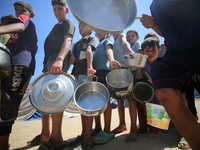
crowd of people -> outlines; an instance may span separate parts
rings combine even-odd
[[[92,31],[79,22],[79,33],[83,37],[72,46],[72,41],[75,30],[75,26],[67,16],[69,10],[65,0],[51,0],[54,14],[58,22],[52,29],[44,42],[44,55],[45,53],[43,72],[48,72],[57,75],[68,71],[70,65],[73,64],[72,74],[75,78],[76,85],[80,85],[88,80],[92,81],[94,75],[98,77],[98,81],[106,86],[106,76],[112,70],[121,68],[130,71],[134,78],[134,83],[141,79],[150,77],[152,80],[155,94],[150,103],[164,106],[173,124],[186,142],[180,145],[180,147],[190,147],[195,150],[200,149],[200,127],[197,122],[198,118],[195,106],[194,95],[194,87],[199,91],[200,80],[199,76],[200,70],[198,69],[200,52],[200,48],[199,44],[200,40],[200,13],[199,8],[200,0],[194,0],[190,1],[185,0],[179,1],[153,0],[150,8],[152,16],[144,14],[140,21],[145,28],[150,28],[156,31],[147,34],[142,42],[139,41],[139,32],[131,28],[125,35],[123,31],[113,34],[114,42],[110,41],[110,36],[100,33],[95,33],[99,43],[96,47],[95,38],[91,35]],[[14,6],[16,17],[11,15],[2,17],[0,29],[0,42],[6,45],[9,49],[12,55],[11,62],[11,71],[10,75],[1,81],[0,128],[0,149],[5,150],[9,150],[9,136],[18,113],[19,106],[22,98],[35,69],[35,57],[38,47],[38,40],[35,26],[32,20],[35,14],[32,7],[27,3],[23,1],[15,1]],[[110,100],[104,113],[104,129],[101,124],[100,116],[94,117],[89,117],[81,114],[81,122],[82,132],[73,141],[67,141],[63,139],[61,130],[62,126],[63,112],[52,114],[41,113],[42,128],[41,133],[31,140],[26,143],[32,146],[40,145],[38,149],[43,150],[49,149],[56,150],[60,150],[69,147],[72,149],[81,149],[86,150],[93,149],[95,144],[103,144],[114,138],[116,134],[120,133],[128,129],[125,120],[125,107],[124,100],[117,100],[118,109],[119,125],[113,130],[111,130],[111,116],[112,110]],[[161,130],[147,124],[147,117],[145,104],[138,101],[131,95],[127,99],[131,123],[130,126],[130,131],[125,140],[126,143],[135,142],[139,139],[139,134],[149,132],[158,132]],[[140,53],[148,56],[146,65],[143,69],[139,68],[128,68],[125,63],[125,55],[131,53]],[[160,44],[159,38],[156,34],[165,38],[165,44]],[[52,130],[50,130],[50,119],[52,119]],[[95,129],[91,128],[95,119]],[[139,117],[139,126],[135,123]]]

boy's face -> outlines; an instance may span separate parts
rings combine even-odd
[[[28,16],[30,19],[31,14],[24,6],[20,5],[16,5],[14,6],[15,10],[16,17],[18,17],[23,14],[24,15]]]
[[[104,39],[105,38],[105,34],[97,33],[95,35],[99,40],[100,41]]]
[[[65,20],[67,16],[67,14],[69,11],[69,9],[64,7],[61,5],[53,5],[53,8],[54,14],[57,20],[60,22]]]
[[[158,48],[155,44],[154,46],[149,48],[150,47],[145,48],[143,52],[143,54],[147,55],[148,56],[147,60],[149,64],[153,63],[157,58],[159,53],[160,53],[160,49],[158,49]]]
[[[127,41],[132,45],[139,39],[139,35],[138,37],[134,32],[128,32],[127,35]]]
[[[83,37],[89,35],[89,33],[92,31],[90,30],[80,23],[79,24],[79,32]]]
[[[114,34],[112,34],[112,35],[115,40],[121,35],[122,31],[118,32]]]

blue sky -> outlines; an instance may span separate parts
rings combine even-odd
[[[28,3],[32,6],[34,10],[35,16],[33,19],[34,24],[35,23],[39,41],[38,42],[38,51],[36,55],[36,68],[35,73],[31,80],[32,81],[41,73],[43,68],[44,50],[43,48],[45,39],[53,27],[57,22],[57,21],[53,13],[53,9],[51,4],[51,0],[23,0]],[[18,0],[1,0],[0,11],[1,9],[0,17],[11,14],[15,16],[14,6],[12,5]],[[153,0],[135,0],[137,7],[137,17],[141,17],[143,15],[141,14],[146,14],[150,15],[150,10],[149,8],[152,1]],[[144,38],[145,35],[150,32],[153,32],[153,30],[144,28],[139,20],[135,20],[135,21],[129,28],[125,29],[123,33],[127,34],[126,33],[127,31],[131,29],[136,29],[139,33],[139,37],[140,35],[139,41],[142,42]],[[71,12],[69,12],[67,16],[67,18],[71,20],[74,24],[76,28],[74,37],[73,39],[73,43],[74,43],[81,39],[81,35],[79,34],[78,27],[78,22],[75,18]],[[161,42],[163,43],[164,39],[161,37],[159,37]],[[95,36],[93,31],[91,36]],[[96,38],[96,44],[98,44],[98,40]],[[71,66],[70,69],[71,70],[73,66]],[[113,41],[113,38],[110,39]]]

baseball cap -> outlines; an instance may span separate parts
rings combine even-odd
[[[33,8],[30,6],[31,5],[23,1],[18,1],[14,3],[14,7],[16,5],[21,5],[25,7],[30,13],[33,13]]]

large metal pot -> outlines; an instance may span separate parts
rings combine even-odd
[[[72,102],[72,97],[76,87],[74,79],[69,75],[68,74],[63,72],[62,74],[56,75],[52,74],[49,72],[42,74],[33,82],[31,89],[31,92],[29,96],[31,103],[38,111],[49,114],[52,114],[60,112],[66,109]]]
[[[94,117],[98,116],[102,113],[104,112],[107,107],[107,104],[110,99],[110,95],[108,90],[102,83],[93,81],[91,82],[87,82],[82,84],[78,86],[73,95],[73,99],[75,104],[76,104],[78,109],[81,114],[85,116]]]
[[[10,74],[11,68],[11,55],[10,51],[4,44],[0,43],[0,80],[4,79],[6,77]]]
[[[129,53],[129,54],[124,56],[126,60],[125,65],[128,67],[140,68],[144,68],[145,64],[146,64],[147,58],[148,56],[143,54],[137,53]]]
[[[117,69],[108,73],[106,77],[107,86],[110,92],[111,97],[112,97],[118,100],[123,100],[131,96],[132,95],[133,81],[133,77],[132,73],[125,69]]]
[[[111,34],[116,33],[122,30],[127,28],[132,25],[136,18],[137,10],[135,0],[67,0],[67,2],[71,11],[77,20],[90,29],[99,33],[107,34]]]

